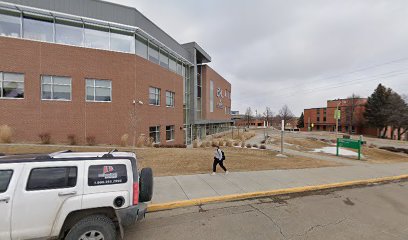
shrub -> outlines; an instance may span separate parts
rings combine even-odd
[[[7,125],[1,125],[0,128],[0,142],[3,143],[11,143],[12,135],[13,133],[11,128]]]
[[[193,142],[193,148],[197,148],[198,146],[198,142],[199,141],[195,140]]]
[[[233,145],[235,146],[239,146],[239,142],[234,142]]]
[[[258,148],[258,145],[257,144],[253,144],[252,147],[257,148]]]
[[[144,146],[145,142],[145,137],[144,135],[140,135],[137,140],[136,143],[136,147],[140,148]]]
[[[266,140],[262,140],[261,143],[261,144],[265,144],[266,142]]]
[[[150,137],[146,138],[148,137],[144,137],[144,142],[145,146],[149,147],[153,147],[153,146],[155,142],[154,143],[154,138]]]
[[[129,134],[123,134],[121,137],[121,146],[124,147],[128,146],[128,144]]]
[[[160,148],[162,146],[160,144],[156,143],[154,143],[153,146],[155,148]]]
[[[252,145],[248,143],[249,144],[246,144],[247,149],[248,148],[252,148]]]
[[[243,140],[241,143],[241,147],[244,148],[245,148],[245,142]]]
[[[69,145],[76,145],[77,143],[77,139],[75,134],[69,134],[67,137]]]
[[[260,148],[260,149],[264,149],[265,151],[266,147],[265,145],[261,145]]]
[[[212,143],[212,147],[216,147],[219,146],[219,142],[215,140],[213,140]]]
[[[220,139],[218,143],[218,146],[221,146],[219,147],[224,146],[224,142],[223,139]]]
[[[206,147],[206,143],[202,142],[204,143],[201,143],[200,148],[205,148]]]
[[[87,136],[86,139],[87,145],[91,146],[95,146],[96,144],[96,137],[94,136]]]
[[[209,141],[206,142],[206,147],[211,147],[211,142]]]
[[[228,147],[232,147],[233,143],[232,145],[232,141],[228,140],[226,143],[227,148]]]
[[[172,146],[174,146],[174,148],[186,148],[188,147],[184,144],[176,144]]]
[[[38,135],[42,144],[50,144],[51,140],[51,137],[49,133],[42,133]]]

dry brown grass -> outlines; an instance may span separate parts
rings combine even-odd
[[[293,146],[284,146],[286,147],[297,150],[314,150],[314,149],[326,147],[331,146],[330,144],[322,141],[310,139],[302,138],[285,137],[284,140],[284,142],[295,145]],[[279,143],[280,145],[280,140]]]
[[[396,153],[376,148],[369,148],[364,146],[362,150],[362,153],[367,161],[375,163],[391,163],[404,162],[408,162],[408,154],[400,153]]]
[[[142,149],[136,149],[136,153],[140,162],[140,167],[152,167],[156,176],[182,175],[205,173],[211,172],[214,148],[179,149],[175,148],[144,148]],[[339,164],[331,162],[290,156],[284,159],[277,157],[275,152],[262,150],[257,150],[238,148],[229,148],[225,147],[223,150],[227,158],[225,164],[230,171],[251,171],[281,169],[289,169],[312,168],[332,166],[338,166]],[[111,146],[101,147],[62,146],[46,145],[0,145],[0,152],[8,154],[41,153],[47,153],[70,149],[74,151],[96,151],[100,152],[113,150]],[[132,151],[132,148],[118,148],[122,151]]]

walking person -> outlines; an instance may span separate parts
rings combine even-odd
[[[225,161],[225,156],[222,150],[221,150],[218,145],[215,150],[214,157],[213,167],[213,171],[212,175],[214,175],[216,174],[216,170],[217,164],[219,164],[221,168],[225,171],[225,174],[227,174],[229,173],[223,164],[224,159]]]

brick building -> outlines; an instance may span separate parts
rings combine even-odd
[[[367,98],[348,98],[350,99],[345,99],[327,100],[327,107],[306,109],[304,111],[304,127],[301,131],[336,131],[336,121],[334,117],[335,111],[338,108],[341,112],[341,117],[339,120],[338,131],[345,133],[352,133],[359,134],[372,135],[377,136],[377,129],[368,128],[364,126],[364,117],[365,105],[367,101]]]
[[[80,143],[84,143],[87,137],[95,137],[97,143],[118,144],[123,133],[136,137],[143,134],[152,137],[154,141],[163,144],[190,144],[192,139],[216,132],[231,123],[230,109],[231,105],[231,84],[207,65],[212,59],[196,42],[180,44],[134,8],[96,0],[56,0],[52,1],[30,0],[0,0],[0,112],[0,125],[6,124],[13,128],[15,141],[38,142],[40,133],[49,133],[53,142],[67,142],[67,135],[75,135]]]

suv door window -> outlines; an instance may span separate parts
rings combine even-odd
[[[88,176],[88,186],[95,186],[104,185],[119,184],[126,183],[127,181],[127,174],[126,165],[122,164],[114,164],[112,165],[93,165],[89,167]]]
[[[32,169],[28,181],[26,191],[42,190],[51,189],[70,188],[76,186],[77,178],[77,167],[54,167],[52,168],[38,168]]]
[[[13,172],[12,170],[0,170],[0,193],[3,193],[7,191]]]

